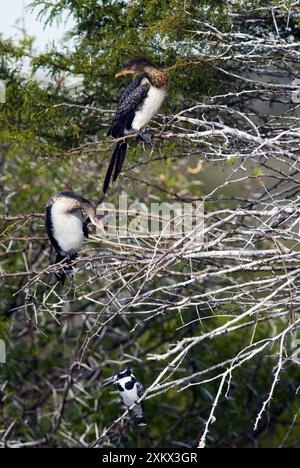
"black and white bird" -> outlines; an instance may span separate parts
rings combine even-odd
[[[144,392],[144,388],[140,382],[138,382],[131,368],[127,368],[122,370],[109,379],[100,387],[101,389],[113,384],[117,385],[117,389],[119,393],[121,399],[125,406],[130,407],[134,405],[133,410],[136,417],[137,422],[138,426],[146,426],[147,424],[144,417],[144,406],[143,402],[136,404],[136,403],[142,396]]]
[[[49,238],[57,254],[55,263],[58,263],[65,259],[67,264],[76,259],[81,246],[84,240],[89,237],[88,228],[88,224],[92,223],[96,226],[100,227],[100,222],[96,213],[96,208],[92,203],[70,191],[66,191],[53,196],[49,199],[46,207],[45,220],[45,227]],[[56,278],[64,284],[65,280],[65,272],[56,273]]]
[[[146,141],[148,141],[143,131],[148,123],[159,110],[166,97],[169,78],[169,74],[166,70],[157,68],[148,60],[142,57],[133,59],[122,65],[122,70],[116,74],[116,77],[139,74],[127,88],[122,95],[117,108],[108,134],[117,139],[132,134],[136,134]],[[122,169],[126,155],[127,145],[127,140],[125,139],[116,143],[111,158],[104,183],[103,192],[106,193],[112,177],[116,181]]]

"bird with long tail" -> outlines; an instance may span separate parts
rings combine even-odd
[[[120,72],[116,74],[116,78],[127,75],[138,75],[125,90],[120,99],[110,128],[108,134],[115,139],[125,138],[119,141],[115,144],[103,186],[103,193],[106,194],[112,178],[114,183],[122,170],[126,155],[128,140],[127,136],[136,134],[139,137],[149,143],[149,137],[144,132],[145,128],[149,122],[160,109],[167,95],[169,75],[166,70],[158,68],[145,58],[142,57],[133,59],[123,64]]]

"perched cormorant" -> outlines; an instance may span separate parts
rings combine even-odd
[[[45,227],[49,238],[57,253],[55,264],[65,259],[68,263],[72,262],[77,256],[80,248],[85,238],[88,238],[88,225],[90,222],[97,226],[100,226],[96,213],[96,209],[94,205],[87,200],[70,191],[66,191],[51,197],[47,203],[45,217]],[[65,280],[65,272],[56,273],[56,278],[64,284]],[[85,220],[83,211],[88,216]]]
[[[159,110],[167,94],[167,89],[169,78],[167,71],[158,68],[145,58],[135,58],[124,64],[121,71],[115,75],[118,77],[130,74],[133,75],[141,73],[126,89],[122,95],[117,108],[108,134],[115,138],[120,138],[127,135],[134,134],[139,134],[143,140],[142,132],[148,123]],[[126,139],[116,143],[111,158],[104,183],[103,192],[106,193],[110,183],[111,178],[116,181],[122,169],[126,154],[127,146],[127,141]]]
[[[127,368],[122,370],[112,377],[108,379],[100,388],[104,388],[112,384],[116,384],[121,399],[125,406],[130,407],[134,405],[133,410],[135,414],[137,421],[138,426],[146,426],[147,424],[144,417],[144,407],[143,400],[140,404],[134,404],[143,396],[144,390],[143,385],[136,379],[131,368]]]

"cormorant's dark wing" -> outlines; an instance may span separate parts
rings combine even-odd
[[[142,74],[135,78],[128,86],[124,91],[119,100],[118,105],[119,105],[140,85],[144,78],[146,78],[146,74],[144,73],[142,73]]]
[[[144,100],[148,93],[151,85],[147,82],[142,84],[140,81],[140,84],[132,90],[129,90],[130,86],[126,90],[121,99],[115,112],[111,128],[109,134],[116,138],[124,136],[124,129],[130,130],[132,122],[134,118],[136,111]]]
[[[45,221],[45,225],[46,231],[48,235],[50,241],[58,254],[60,253],[60,249],[58,244],[53,234],[53,229],[52,218],[51,214],[52,206],[49,206],[49,204],[46,208]]]
[[[128,97],[130,95],[135,91],[135,89],[139,87],[142,81],[142,80],[147,76],[143,73],[132,81],[128,87],[125,90],[121,96],[119,100],[117,109],[118,111],[118,108]],[[117,118],[114,116],[112,124],[108,132],[108,136],[109,135],[115,136],[112,134],[115,133],[117,129],[115,127],[114,122]]]
[[[132,113],[134,114],[147,95],[149,91],[150,87],[150,83],[144,83],[139,86],[122,101],[118,106],[116,110],[114,120],[128,120],[128,116]]]

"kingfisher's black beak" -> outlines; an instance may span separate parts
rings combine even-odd
[[[114,376],[104,380],[103,384],[99,387],[100,390],[109,386],[117,382],[118,378],[118,376],[116,375]]]

